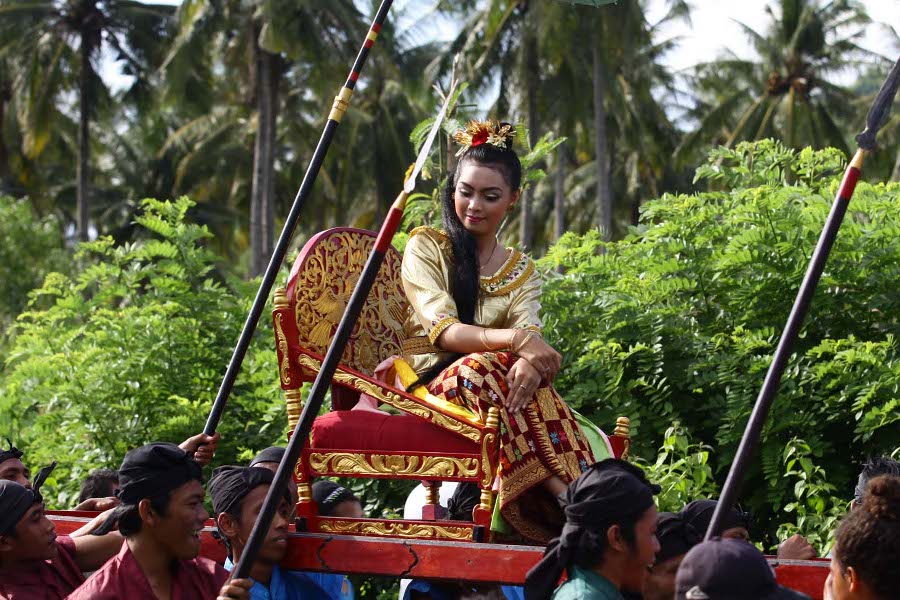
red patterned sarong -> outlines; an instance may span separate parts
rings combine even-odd
[[[554,474],[567,484],[595,461],[588,442],[567,406],[552,386],[542,383],[530,403],[515,415],[510,415],[504,407],[504,400],[508,393],[506,374],[518,357],[508,352],[470,354],[458,360],[444,370],[428,387],[430,393],[480,414],[483,421],[492,405],[500,408],[500,464],[498,472],[500,484],[498,498],[501,516],[523,537],[543,544],[559,534],[564,520],[556,499],[540,484]]]

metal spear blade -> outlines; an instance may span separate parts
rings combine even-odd
[[[872,106],[867,115],[865,130],[855,137],[859,148],[865,151],[874,151],[877,147],[876,139],[878,131],[887,120],[891,106],[900,84],[900,59],[899,57],[881,88]]]
[[[450,86],[442,106],[428,135],[420,150],[412,170],[404,185],[403,189],[406,194],[410,194],[414,190],[417,177],[423,167],[435,139],[448,110],[449,105],[452,99],[457,84],[456,73],[456,68],[459,58],[458,53],[454,58]]]

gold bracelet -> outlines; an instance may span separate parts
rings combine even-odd
[[[533,331],[529,331],[525,337],[516,347],[512,349],[515,354],[519,354],[521,350],[535,334]]]
[[[489,345],[486,334],[487,328],[482,328],[481,330],[480,337],[483,347],[485,351],[491,351],[493,350]]]

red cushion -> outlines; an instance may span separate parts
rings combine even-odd
[[[311,448],[393,452],[437,452],[475,454],[480,454],[480,449],[476,444],[460,436],[411,416],[407,415],[392,415],[378,411],[352,410],[348,411],[333,411],[316,419],[312,431]]]

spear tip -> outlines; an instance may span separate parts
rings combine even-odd
[[[893,100],[900,84],[900,59],[899,57],[878,93],[874,102],[867,115],[865,129],[855,138],[860,149],[867,152],[877,150],[877,133],[887,120]]]

